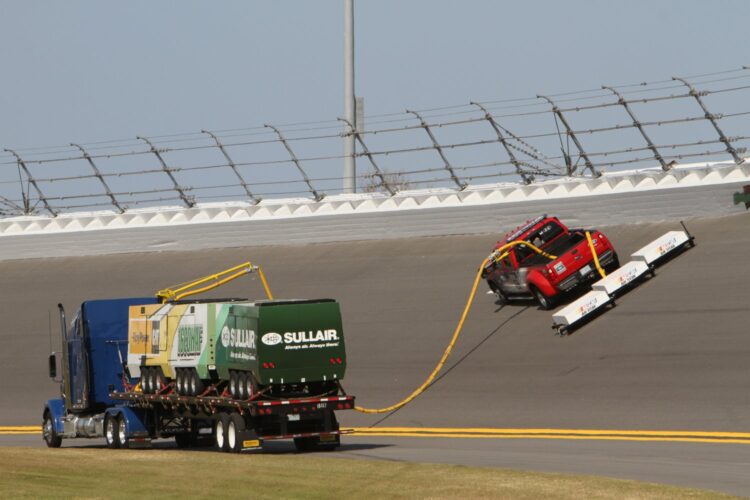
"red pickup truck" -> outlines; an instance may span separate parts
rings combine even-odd
[[[619,267],[618,257],[611,243],[603,233],[595,229],[569,229],[555,217],[544,215],[530,221],[508,234],[495,246],[495,250],[486,263],[483,274],[490,288],[497,295],[499,303],[505,303],[512,298],[535,298],[543,310],[551,309],[563,294],[600,278],[585,234],[588,230],[601,266],[608,272]],[[545,252],[548,256],[536,252],[528,245],[518,244],[502,251],[497,250],[514,241],[528,242]]]

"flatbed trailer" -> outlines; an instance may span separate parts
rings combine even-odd
[[[236,400],[223,395],[183,396],[172,393],[164,394],[145,394],[141,392],[122,391],[109,393],[110,399],[120,402],[106,411],[103,424],[105,438],[109,448],[128,447],[149,447],[153,439],[174,437],[179,447],[215,445],[219,450],[233,452],[256,450],[261,448],[264,441],[293,439],[298,450],[302,451],[334,449],[340,445],[340,435],[348,432],[340,430],[335,411],[354,409],[355,396],[344,395],[266,400]]]

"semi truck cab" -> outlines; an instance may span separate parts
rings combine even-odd
[[[84,301],[68,327],[64,306],[58,304],[60,316],[62,343],[62,351],[51,354],[49,360],[49,376],[60,383],[60,397],[48,400],[43,413],[43,438],[50,447],[59,447],[63,438],[89,437],[96,438],[104,436],[103,424],[106,410],[116,403],[110,397],[110,392],[123,390],[124,361],[127,355],[127,341],[128,309],[130,305],[155,303],[156,299],[152,297]]]

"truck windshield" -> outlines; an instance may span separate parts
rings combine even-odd
[[[528,234],[524,239],[539,248],[544,250],[549,244],[564,232],[561,226],[555,222],[551,221],[544,225],[539,229]],[[538,255],[535,251],[528,247],[523,245],[516,246],[516,256],[519,263],[528,263],[524,262],[533,256]]]

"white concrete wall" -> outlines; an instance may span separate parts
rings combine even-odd
[[[380,194],[338,195],[317,202],[308,199],[266,200],[257,205],[241,202],[202,204],[194,208],[168,207],[134,210],[122,215],[110,212],[64,214],[54,218],[45,216],[15,217],[0,220],[0,260],[109,254],[128,252],[191,250],[213,248],[395,238],[418,236],[503,232],[540,213],[555,214],[570,225],[600,226],[723,215],[745,211],[744,206],[732,205],[732,194],[750,182],[750,166],[730,163],[684,165],[665,173],[658,168],[607,174],[598,179],[567,178],[527,185],[501,184],[471,186],[460,192],[449,189],[409,191],[391,197]]]

